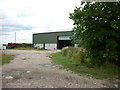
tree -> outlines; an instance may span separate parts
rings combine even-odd
[[[119,63],[118,61],[120,56],[120,20],[120,3],[118,2],[98,2],[92,3],[88,2],[85,4],[86,3],[82,3],[82,5],[84,4],[86,5],[82,8],[83,7],[77,7],[74,9],[74,13],[70,13],[70,20],[71,18],[74,22],[75,28],[74,26],[73,33],[73,40],[80,40],[81,43],[80,43],[82,47],[83,47],[86,49],[88,56],[88,58],[90,58],[92,65],[96,65],[99,66],[103,64],[104,62]]]

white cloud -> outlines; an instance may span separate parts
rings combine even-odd
[[[73,28],[73,21],[69,19],[69,13],[74,11],[75,6],[80,6],[80,0],[0,0],[0,10],[4,11],[5,15],[3,16],[7,16],[7,18],[8,22],[7,22],[4,20],[3,19],[4,24],[9,23],[10,26],[12,22],[16,27],[17,25],[20,26],[28,27],[26,26],[35,27],[28,31],[26,31],[25,27],[23,30],[22,27],[19,31],[19,29],[16,29],[17,35],[18,39],[17,37],[18,42],[31,42],[32,44],[32,33],[48,32],[55,31],[62,31],[71,30],[69,29]],[[6,35],[0,36],[1,37],[6,40],[3,40],[3,43],[14,42],[14,35],[13,35],[15,31],[13,29],[13,32],[6,33]],[[23,35],[23,37],[21,37],[21,32]],[[1,19],[0,23],[2,21]],[[7,29],[10,30],[10,28]]]

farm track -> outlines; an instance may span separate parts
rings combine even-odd
[[[89,78],[84,76],[80,76],[76,74],[71,72],[64,69],[59,69],[58,65],[56,65],[52,63],[50,57],[49,59],[50,54],[57,52],[58,52],[57,50],[47,51],[43,51],[25,50],[6,50],[5,53],[8,54],[14,54],[17,56],[8,64],[6,64],[1,67],[0,66],[0,70],[2,67],[2,84],[1,84],[3,88],[106,88],[108,87],[107,84],[109,83],[104,80],[99,80],[91,78]]]

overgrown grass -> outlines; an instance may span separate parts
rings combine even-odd
[[[78,61],[78,60],[69,59],[69,58],[63,56],[61,52],[57,53],[52,54],[52,57],[51,57],[54,63],[62,65],[62,66],[71,70],[80,74],[89,75],[95,78],[102,79],[107,79],[108,78],[113,79],[117,79],[118,77],[118,67],[116,65],[110,64],[107,63],[102,66],[98,68],[93,68],[87,67],[83,64],[79,62]]]
[[[8,63],[12,60],[14,59],[15,55],[10,55],[4,54],[0,54],[0,65],[3,65]]]

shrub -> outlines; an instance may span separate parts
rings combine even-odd
[[[96,66],[100,66],[107,62],[117,64],[119,67],[120,65],[119,61],[120,55],[120,41],[119,43],[120,37],[120,11],[119,13],[120,6],[120,2],[97,2],[93,3],[89,2],[85,2],[81,3],[81,6],[84,5],[84,7],[77,7],[75,8],[73,13],[70,13],[70,20],[71,18],[74,22],[73,34],[71,38],[72,38],[73,42],[76,40],[80,41],[81,45],[80,46],[84,47],[87,51],[88,55],[87,55],[90,59],[92,64]]]
[[[62,55],[70,59],[75,60],[82,63],[85,62],[86,53],[84,49],[80,48],[70,47],[66,47],[68,48],[63,48],[62,51]]]
[[[63,56],[67,56],[67,48],[69,47],[66,47],[62,49],[62,54]]]

